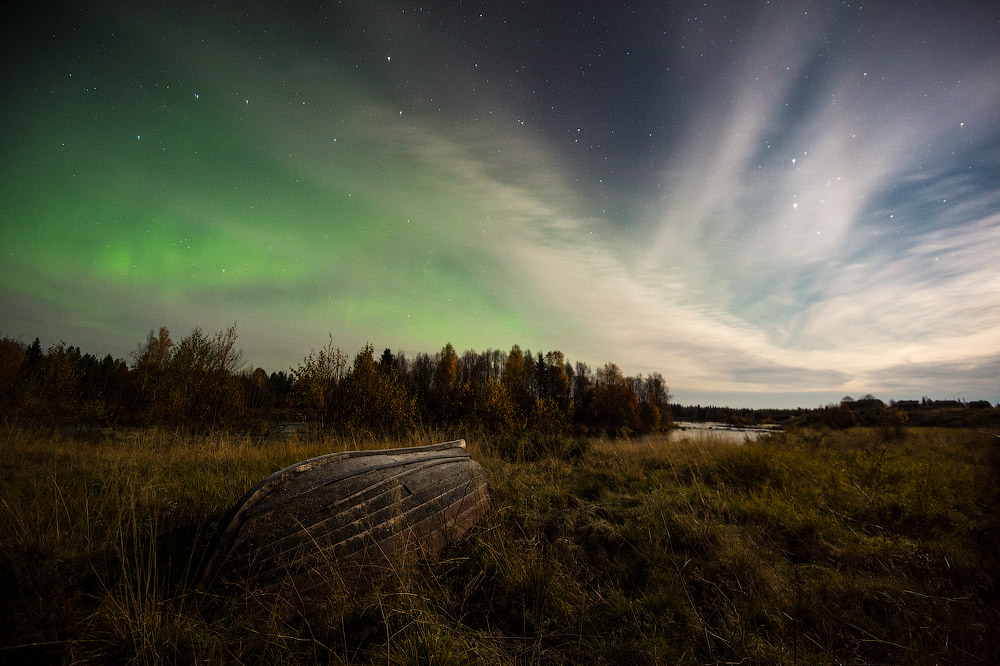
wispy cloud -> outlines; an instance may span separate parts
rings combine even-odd
[[[999,63],[996,54],[971,62],[941,58],[907,62],[923,35],[906,33],[913,25],[879,34],[901,45],[900,63],[847,40],[832,48],[827,33],[794,26],[778,34],[768,33],[720,78],[745,83],[723,96],[714,87],[696,109],[686,144],[668,160],[662,176],[662,196],[648,204],[653,243],[637,242],[629,251],[641,260],[629,279],[653,285],[662,280],[660,311],[686,323],[706,316],[720,331],[706,337],[695,324],[688,335],[663,335],[658,342],[665,356],[683,341],[694,357],[709,361],[713,378],[682,373],[677,383],[703,389],[713,381],[775,391],[825,387],[888,386],[887,376],[903,363],[971,363],[1000,346],[1000,317],[996,297],[1000,276],[994,265],[1000,249],[997,193],[984,174],[997,174],[997,151],[983,150],[996,141],[996,126],[983,120],[1000,104],[1000,89],[986,82]],[[997,386],[969,376],[969,390],[996,394]],[[652,330],[647,306],[637,340]]]

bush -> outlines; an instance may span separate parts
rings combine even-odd
[[[897,441],[902,439],[905,434],[905,426],[909,420],[906,412],[898,408],[886,408],[880,415],[878,427],[880,436],[883,441]]]

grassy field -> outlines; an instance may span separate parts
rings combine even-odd
[[[493,489],[493,509],[468,536],[437,559],[400,569],[363,592],[332,590],[328,602],[307,615],[287,616],[246,599],[193,590],[195,561],[219,516],[262,476],[297,460],[342,448],[399,446],[451,439],[453,432],[406,442],[333,441],[256,443],[227,437],[188,439],[154,431],[85,438],[4,430],[0,440],[0,663],[463,664],[467,663],[892,664],[990,664],[1000,662],[1000,491],[1000,438],[972,431],[913,428],[900,437],[858,428],[839,432],[802,430],[743,445],[714,441],[547,441],[548,446],[469,437],[470,452],[486,467]]]

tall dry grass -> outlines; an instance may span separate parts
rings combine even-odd
[[[493,509],[464,540],[435,559],[399,568],[364,590],[332,589],[324,603],[296,615],[252,596],[197,591],[193,585],[200,559],[216,521],[260,478],[293,462],[336,450],[421,444],[455,438],[451,433],[424,433],[404,442],[357,438],[267,442],[223,436],[193,439],[155,430],[88,438],[7,430],[0,437],[0,661],[10,663],[265,663],[406,664],[531,663],[990,664],[1000,660],[997,636],[1000,444],[987,434],[918,428],[890,440],[869,429],[846,431],[800,431],[740,445],[722,441],[566,441],[468,437],[470,452],[487,470],[493,490]]]

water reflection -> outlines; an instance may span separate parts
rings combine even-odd
[[[699,422],[677,421],[677,425],[681,428],[669,431],[669,441],[702,440],[712,440],[742,443],[748,440],[755,441],[761,437],[782,431],[781,427],[776,425],[736,426],[720,422]]]

